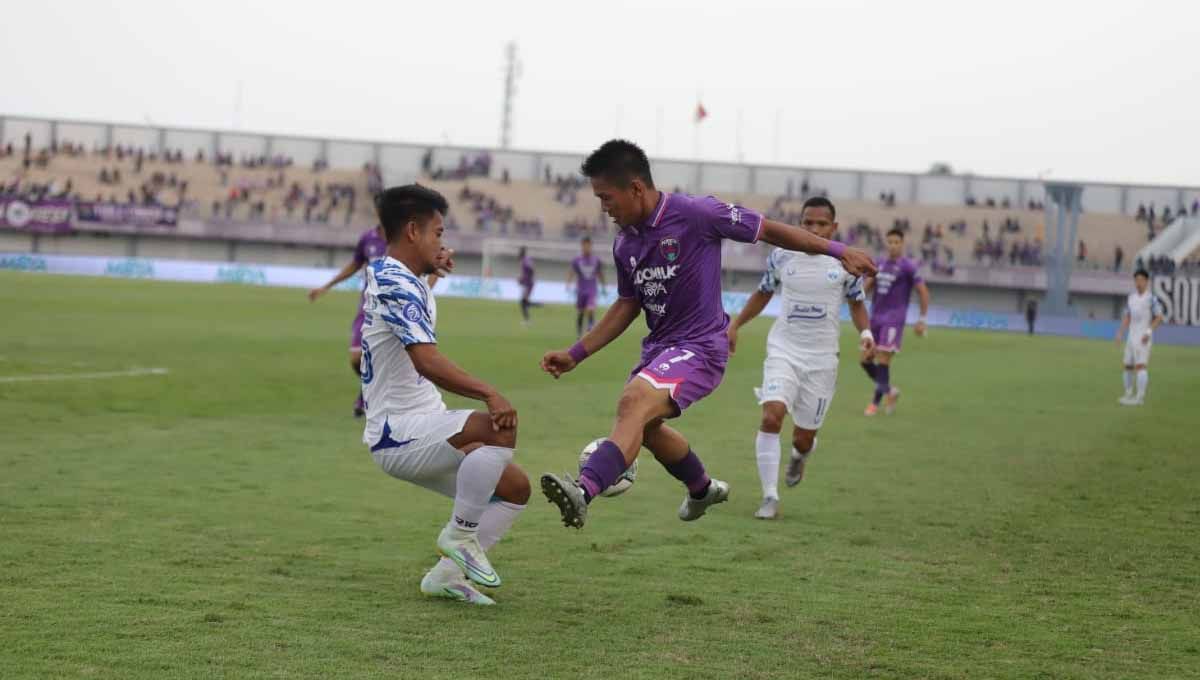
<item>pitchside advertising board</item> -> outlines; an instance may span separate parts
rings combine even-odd
[[[1164,318],[1167,323],[1191,326],[1200,326],[1200,278],[1194,278],[1159,276],[1152,280],[1151,290],[1164,306]]]

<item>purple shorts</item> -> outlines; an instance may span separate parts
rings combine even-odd
[[[361,310],[356,316],[352,323],[350,343],[350,351],[361,351],[362,331],[365,318],[364,314]]]
[[[597,297],[596,293],[593,291],[591,292],[583,292],[577,293],[576,304],[577,310],[590,310],[595,309]]]
[[[630,380],[641,378],[657,388],[666,389],[677,410],[676,417],[691,405],[712,393],[722,381],[728,357],[728,349],[715,344],[686,342],[667,346],[653,346],[644,348],[641,361],[630,374]]]
[[[521,299],[527,301],[530,299],[534,284],[531,282],[519,282],[521,289]]]
[[[904,324],[877,322],[871,322],[871,330],[875,340],[877,350],[895,353],[900,351],[901,347],[904,328]]]

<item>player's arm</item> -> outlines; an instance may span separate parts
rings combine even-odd
[[[622,334],[641,312],[641,308],[636,298],[617,298],[593,329],[568,350],[554,351],[546,353],[541,362],[541,369],[557,378],[573,369],[588,356],[599,351]]]
[[[1164,315],[1156,299],[1152,304],[1154,305],[1153,310],[1153,316],[1149,328],[1142,338],[1142,344],[1148,344],[1150,341],[1154,332],[1165,319]]]
[[[596,273],[597,279],[600,285],[602,293],[606,293],[607,285],[604,276],[603,271],[603,265],[601,264],[597,266]]]
[[[744,325],[760,315],[772,298],[774,293],[759,289],[750,295],[745,305],[734,320],[730,323],[727,333],[731,355],[736,352],[737,337],[739,329]]]
[[[575,271],[573,266],[568,268],[565,284],[566,289],[570,290],[574,282],[575,276]]]
[[[784,249],[814,254],[827,254],[840,260],[847,271],[855,275],[872,275],[877,271],[874,261],[865,251],[819,237],[805,229],[764,218],[759,239]]]
[[[515,408],[495,388],[465,371],[438,350],[437,345],[432,343],[409,344],[406,349],[416,371],[431,382],[445,390],[461,396],[477,400],[485,403],[492,419],[493,429],[497,430],[517,427],[517,414]]]
[[[310,301],[314,301],[326,293],[335,286],[351,277],[362,268],[363,264],[357,260],[352,260],[345,265],[331,280],[322,287],[311,289],[308,293],[308,297]]]
[[[848,305],[852,322],[860,334],[860,349],[864,355],[864,360],[873,354],[875,347],[875,340],[870,329],[870,321],[866,303],[862,300],[849,300]]]
[[[930,298],[930,294],[927,286],[923,280],[917,282],[915,287],[918,295],[920,313],[918,320],[915,326],[915,331],[918,336],[924,336],[927,329],[927,316],[929,308]]]

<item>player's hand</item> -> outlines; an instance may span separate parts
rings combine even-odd
[[[453,258],[455,251],[452,249],[443,247],[439,253],[435,261],[435,269],[437,275],[444,278],[451,274],[455,266]]]
[[[541,361],[541,366],[542,370],[550,374],[557,379],[563,374],[572,370],[578,365],[567,351],[552,351],[546,353]]]
[[[1144,333],[1141,339],[1141,345],[1148,345],[1150,341],[1151,337],[1151,333]]]
[[[866,251],[853,247],[846,247],[842,255],[841,260],[844,267],[849,273],[860,276],[872,276],[877,273],[877,268],[872,257]]]
[[[915,325],[914,329],[917,336],[920,337],[925,337],[927,330],[927,326],[926,322],[922,321],[918,321]]]
[[[498,393],[495,393],[484,400],[492,422],[493,431],[498,431],[516,428],[518,421],[516,409],[508,400]]]
[[[860,342],[860,346],[862,361],[864,362],[873,358],[875,351],[876,344],[874,339],[871,337],[863,337]]]
[[[727,330],[727,337],[729,344],[729,351],[731,355],[735,354],[738,334],[738,329],[731,324]]]
[[[314,302],[320,297],[327,292],[327,289],[323,287],[311,289],[308,293],[307,296],[310,302]]]

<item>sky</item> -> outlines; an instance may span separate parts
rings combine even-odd
[[[614,135],[638,141],[651,156],[921,172],[937,161],[974,174],[1200,186],[1200,57],[1200,4],[1191,0],[1127,2],[1058,0],[987,2],[924,0],[712,1],[504,2],[467,0],[372,2],[245,1],[8,1],[0,25],[0,113],[472,146],[499,145],[505,44],[516,41],[521,65],[514,105],[513,148],[585,152]],[[710,114],[699,126],[692,119],[699,101]]]

